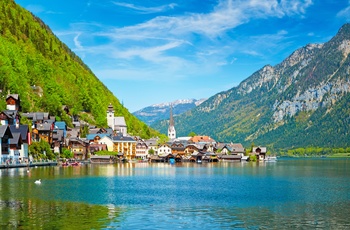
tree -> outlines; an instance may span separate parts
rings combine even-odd
[[[193,137],[197,135],[196,133],[192,131],[192,132],[189,133],[188,136]]]
[[[74,155],[69,149],[65,148],[64,147],[61,154],[61,158],[73,158],[74,156]]]
[[[154,150],[152,149],[151,149],[147,152],[152,155],[154,154]]]

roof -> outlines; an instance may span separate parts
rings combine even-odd
[[[64,131],[62,130],[55,130],[57,131],[53,133],[53,139],[58,140],[62,140],[62,139],[64,135]]]
[[[9,118],[15,119],[18,113],[18,111],[16,110],[3,110],[2,112]]]
[[[6,133],[10,139],[11,138],[13,137],[12,134],[12,133],[7,125],[1,125],[0,128],[0,138],[3,138]]]
[[[37,124],[36,129],[40,131],[50,131],[52,126],[52,123],[44,123],[42,124]]]
[[[19,100],[19,95],[17,94],[8,94],[6,98],[6,100],[11,97],[15,99],[15,100]]]
[[[58,121],[56,122],[55,123],[55,129],[56,127],[61,130],[66,130],[66,123],[63,121]]]
[[[135,142],[136,144],[136,140],[131,137],[119,135],[115,136],[112,137],[113,142]]]
[[[22,143],[22,141],[21,134],[19,133],[12,133],[13,137],[11,138],[10,139],[10,144],[17,144],[15,145]]]
[[[99,134],[87,134],[86,137],[87,140],[94,140],[96,136],[99,136],[101,138],[106,137],[104,136],[110,137],[110,134],[105,133],[101,133]]]
[[[20,133],[21,135],[22,141],[27,142],[28,137],[29,129],[28,125],[19,125],[17,129],[16,125],[10,125],[9,127],[11,131],[13,134],[16,133]]]
[[[196,136],[192,137],[189,141],[191,141],[195,143],[199,143],[199,142],[203,143],[214,142],[216,141],[208,136]]]
[[[114,125],[117,126],[126,126],[126,123],[124,117],[115,117],[114,120]]]

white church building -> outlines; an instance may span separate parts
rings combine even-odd
[[[127,126],[124,117],[115,117],[114,114],[114,109],[111,103],[108,107],[107,114],[107,123],[110,128],[115,132],[113,133],[122,134],[123,136],[127,136]]]

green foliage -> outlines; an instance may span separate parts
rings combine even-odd
[[[197,135],[196,133],[192,131],[192,133],[191,131],[188,135],[189,137],[193,137]]]
[[[74,155],[69,149],[65,148],[62,149],[62,154],[61,152],[60,158],[64,158],[69,159],[74,157]]]
[[[151,156],[152,155],[156,152],[152,149],[149,149],[148,152]]]
[[[96,76],[92,72],[82,61],[79,57],[75,54],[53,34],[49,28],[38,18],[19,6],[12,0],[0,1],[0,53],[0,89],[4,92],[16,93],[20,95],[22,108],[23,112],[45,111],[66,121],[67,125],[72,125],[67,116],[62,110],[62,105],[68,106],[73,115],[79,115],[89,123],[101,127],[106,127],[106,110],[109,104],[112,103],[116,112],[116,116],[124,116],[128,126],[128,130],[139,135],[144,138],[149,138],[160,134],[146,126],[130,113]],[[1,99],[0,108],[5,108]]]
[[[107,155],[113,156],[117,156],[118,154],[118,152],[107,151],[105,150],[103,151],[98,151],[93,154],[98,155],[106,155],[109,156]]]
[[[257,156],[254,154],[250,155],[249,156],[249,161],[252,162],[256,162],[257,160]]]
[[[37,160],[40,159],[51,159],[49,160],[55,159],[55,156],[52,151],[50,147],[49,143],[41,140],[38,142],[33,142],[29,147],[29,152],[32,157]]]

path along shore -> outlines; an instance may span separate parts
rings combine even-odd
[[[4,164],[0,164],[0,169],[13,168],[33,167],[40,166],[57,166],[58,164],[58,162],[56,161],[34,161],[36,162],[24,163],[16,163]]]

